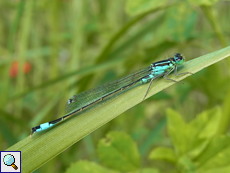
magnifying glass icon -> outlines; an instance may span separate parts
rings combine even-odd
[[[15,163],[15,159],[13,155],[9,154],[8,154],[4,156],[3,160],[4,164],[8,166],[12,166],[16,171],[18,168],[14,163]]]

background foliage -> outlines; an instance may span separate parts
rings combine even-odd
[[[1,14],[0,27],[0,71],[1,75],[0,88],[0,127],[1,131],[0,140],[1,150],[4,150],[29,135],[30,128],[44,122],[63,116],[66,101],[74,94],[120,77],[147,66],[153,62],[173,55],[178,52],[183,53],[187,60],[215,51],[229,45],[230,40],[229,21],[229,1],[177,1],[127,0],[94,0],[76,1],[66,0],[46,1],[48,0],[32,1],[20,0],[0,1]],[[230,61],[226,59],[186,79],[183,84],[177,84],[157,94],[146,101],[136,106],[108,123],[42,166],[35,172],[75,172],[76,170],[102,172],[136,171],[149,172],[177,172],[196,171],[205,172],[226,171],[230,169],[227,162],[230,153],[228,136],[230,93],[229,89],[230,85],[229,74]]]

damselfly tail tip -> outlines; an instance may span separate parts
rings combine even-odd
[[[32,138],[32,135],[36,132],[36,128],[34,126],[31,130],[30,138],[31,136]]]
[[[30,137],[31,138],[34,132],[31,132]]]

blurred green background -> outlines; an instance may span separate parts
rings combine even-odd
[[[230,11],[230,1],[208,0],[204,1],[128,0],[36,0],[6,0],[0,2],[0,115],[0,149],[4,150],[29,135],[31,127],[53,120],[64,115],[66,102],[72,95],[112,80],[148,66],[153,62],[171,57],[178,52],[184,54],[187,61],[225,47],[230,44],[230,31],[229,27]],[[166,109],[171,108],[181,114],[186,121],[190,121],[200,113],[216,106],[222,106],[230,87],[229,73],[230,61],[226,59],[205,69],[183,81],[184,84],[179,83],[168,88],[129,110],[86,137],[41,167],[35,172],[64,172],[70,165],[69,159],[72,163],[82,159],[98,162],[98,158],[96,149],[99,140],[104,137],[110,131],[123,131],[130,135],[137,144],[141,157],[143,167],[157,167],[164,170],[171,169],[160,162],[148,161],[149,151],[156,146],[171,146],[166,130]]]

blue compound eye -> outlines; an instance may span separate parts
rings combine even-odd
[[[176,53],[174,56],[174,58],[177,64],[180,65],[184,62],[184,58],[183,57],[180,53]]]

